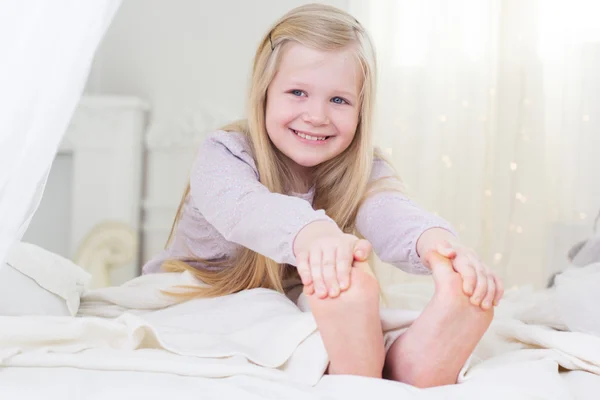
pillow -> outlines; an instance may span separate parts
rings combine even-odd
[[[0,315],[75,315],[79,308],[81,295],[91,280],[91,275],[69,260],[33,244],[21,242],[15,245],[9,252],[5,265],[0,265]]]
[[[583,267],[600,262],[600,231],[597,226],[600,222],[600,211],[594,220],[593,233],[591,237],[583,241],[574,244],[568,252],[567,256],[569,263],[569,267]],[[546,287],[550,287],[554,286],[556,277],[563,272],[559,271],[551,276]]]
[[[556,277],[556,308],[563,321],[570,331],[582,332],[595,335],[600,336],[600,320],[597,309],[600,302],[600,263],[592,263],[584,267],[576,268],[570,268],[565,271]]]

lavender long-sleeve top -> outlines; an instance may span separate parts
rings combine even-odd
[[[243,245],[280,263],[297,265],[293,250],[293,242],[299,231],[309,223],[320,220],[331,220],[323,210],[315,210],[312,206],[313,193],[286,195],[271,192],[259,182],[258,172],[246,136],[241,133],[218,131],[209,136],[202,144],[193,165],[190,178],[190,193],[185,200],[181,217],[171,242],[167,248],[143,266],[143,274],[159,272],[163,262],[169,259],[183,259],[198,258],[206,260],[221,260],[233,257]],[[427,274],[431,271],[423,265],[416,250],[416,241],[425,230],[438,227],[454,232],[452,228],[446,221],[423,210],[399,192],[383,192],[370,197],[362,204],[357,215],[356,228],[371,243],[376,254],[384,262],[389,263],[409,273]],[[391,171],[384,161],[375,159],[373,164],[371,180],[391,175]],[[198,268],[210,268],[197,262],[188,263]]]

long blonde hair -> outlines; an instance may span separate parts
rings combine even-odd
[[[270,141],[265,124],[265,114],[267,90],[278,69],[286,43],[294,42],[323,51],[332,51],[347,48],[353,49],[361,68],[363,81],[360,96],[360,110],[358,126],[353,141],[342,154],[315,167],[314,174],[314,208],[325,210],[344,232],[353,233],[355,220],[360,205],[367,193],[374,154],[371,135],[373,103],[375,98],[376,62],[371,40],[361,24],[348,13],[330,6],[319,4],[310,4],[293,9],[276,22],[262,40],[255,55],[251,81],[247,114],[247,120],[234,122],[221,130],[242,132],[248,137],[260,178],[260,182],[272,192],[285,194],[289,189],[289,183],[294,177],[284,161],[283,155]],[[180,260],[168,260],[163,265],[164,270],[174,272],[188,270],[209,286],[204,288],[194,288],[178,294],[187,298],[199,296],[206,297],[219,296],[259,287],[268,288],[283,292],[282,286],[284,266],[247,248],[243,248],[233,260],[215,262],[198,260],[206,265],[227,266],[213,271],[194,268]],[[190,189],[188,185],[178,209],[169,237],[168,245],[174,233]]]

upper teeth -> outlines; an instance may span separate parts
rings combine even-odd
[[[298,131],[294,130],[295,133],[302,138],[310,140],[319,141],[321,141],[326,139],[326,137],[316,137],[308,135]]]

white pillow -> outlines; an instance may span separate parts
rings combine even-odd
[[[581,267],[570,268],[556,277],[556,309],[570,331],[582,332],[595,335],[600,336],[600,316],[597,311],[600,300],[600,262]]]
[[[29,243],[20,242],[13,246],[8,255],[5,266],[0,266],[0,314],[9,315],[76,315],[79,308],[81,295],[91,280],[91,275],[68,259],[37,246]]]

